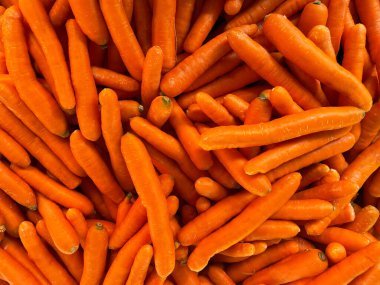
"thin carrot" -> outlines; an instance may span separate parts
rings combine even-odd
[[[337,91],[343,94],[358,106],[367,111],[371,108],[371,102],[369,93],[359,81],[349,72],[331,60],[309,40],[287,19],[280,15],[272,14],[266,18],[264,25],[264,33],[268,38],[281,52],[284,56],[310,75]],[[309,61],[303,60],[299,60],[307,53],[306,58],[314,59]],[[294,41],[284,41],[290,37],[294,38]],[[362,96],[357,96],[357,94],[362,94]]]
[[[172,110],[172,103],[169,97],[163,96],[158,96],[152,101],[151,105],[148,110],[147,115],[147,119],[153,124],[157,127],[160,128],[167,122],[171,114]]]
[[[371,205],[368,205],[360,210],[359,213],[357,213],[354,221],[345,225],[345,228],[356,232],[360,232],[360,233],[369,231],[375,224],[379,217],[379,210],[375,207]]]
[[[292,173],[284,177],[275,183],[271,192],[264,197],[257,198],[250,203],[248,207],[243,210],[239,215],[227,224],[205,238],[198,244],[190,256],[188,262],[189,267],[194,271],[198,271],[202,269],[207,265],[207,261],[214,255],[224,250],[239,241],[253,231],[258,227],[287,201],[294,192],[298,188],[301,178],[300,174],[296,173]],[[262,214],[259,216],[251,214],[258,211]],[[233,227],[233,232],[229,229]],[[209,242],[211,240],[214,242]]]
[[[121,188],[118,184],[100,155],[93,144],[85,139],[79,130],[72,132],[70,139],[70,145],[74,156],[89,176],[94,182],[101,192],[106,195],[114,201],[118,203],[122,200],[124,196],[123,192]]]
[[[106,195],[102,194],[103,201],[108,210],[110,214],[111,218],[112,221],[115,222],[117,217],[117,209],[118,205],[115,203],[109,198]]]
[[[245,172],[250,175],[258,173],[266,173],[284,163],[308,153],[346,135],[350,128],[344,128],[332,131],[320,132],[280,143],[274,147],[260,154],[248,161],[244,167]]]
[[[7,133],[0,129],[0,153],[9,161],[21,167],[26,167],[31,163],[30,158],[28,154],[22,146],[10,136]]]
[[[195,52],[198,48],[202,46],[202,44],[211,30],[217,20],[223,9],[224,3],[226,1],[220,0],[213,0],[209,1],[206,1],[203,5],[201,10],[197,18],[193,24],[184,42],[183,46],[185,50],[190,53]]]
[[[271,90],[269,97],[269,99],[273,107],[282,115],[286,115],[298,113],[303,111],[303,110],[298,104],[294,102],[292,98],[286,89],[280,86],[277,86]]]
[[[160,84],[162,67],[163,67],[163,52],[160,46],[152,46],[147,52],[146,57],[144,62],[144,66],[142,75],[141,92],[141,99],[145,107],[148,108],[153,100],[158,96]]]
[[[139,1],[133,1],[133,16],[134,18],[136,35],[140,45],[145,55],[150,47],[151,47],[152,29],[151,25],[152,21],[152,12],[149,4],[149,0],[143,0]],[[177,40],[179,35],[178,36],[179,31],[177,31]],[[177,15],[179,12],[177,9]]]
[[[274,13],[280,14],[285,16],[289,18],[294,15],[299,11],[303,9],[305,5],[313,1],[311,0],[290,0],[283,2],[281,5],[274,10]]]
[[[122,59],[130,74],[137,80],[141,80],[143,67],[144,56],[143,52],[129,23],[122,1],[112,0],[100,1],[100,6],[112,39],[117,47]],[[132,58],[135,60],[130,60]]]
[[[92,66],[92,72],[96,83],[103,86],[120,90],[132,93],[138,92],[140,90],[140,86],[139,82],[134,79],[130,77],[113,71],[105,68],[98,67]]]
[[[344,19],[346,15],[346,11],[348,10],[349,1],[345,0],[331,0],[328,6],[329,13],[328,11],[328,17],[326,25],[329,29],[331,33],[331,39],[335,53],[336,55],[340,48],[341,37],[342,37],[344,26]]]
[[[39,237],[36,232],[36,230],[32,223],[25,221],[21,223],[19,231],[21,240],[24,246],[27,251],[29,256],[36,265],[49,281],[54,284],[76,284],[75,280],[71,277],[69,273],[61,266],[55,258],[48,250]]]
[[[64,137],[68,136],[67,122],[57,103],[47,91],[38,82],[30,61],[24,31],[21,14],[18,8],[12,6],[3,16],[2,31],[7,68],[16,87],[22,99],[25,103],[33,112],[40,121],[54,134]]]
[[[53,5],[49,11],[49,18],[51,22],[54,27],[60,27],[64,25],[65,23],[69,18],[71,14],[71,8],[68,0],[57,0],[59,1],[55,1]]]
[[[51,70],[55,88],[61,107],[68,112],[72,112],[75,106],[74,92],[72,87],[67,65],[65,61],[62,47],[54,30],[49,20],[42,3],[38,0],[27,1],[19,0],[19,7],[24,17],[38,41],[44,53]]]
[[[151,245],[145,245],[140,248],[140,249],[136,255],[135,259],[131,268],[131,271],[129,275],[127,280],[126,285],[143,284],[145,280],[150,262],[153,255],[153,249]]]
[[[196,0],[179,0],[177,1],[176,10],[175,26],[176,34],[176,45],[177,53],[183,49],[183,44],[186,38],[191,27],[191,23],[195,6]]]
[[[300,30],[307,36],[309,32],[314,26],[319,25],[326,25],[327,20],[328,16],[328,10],[326,6],[322,3],[319,1],[316,1],[306,4],[302,12],[299,20],[297,25]]]
[[[224,187],[208,177],[201,177],[196,180],[194,185],[197,192],[201,195],[205,197],[214,201],[218,201],[224,198],[228,195],[228,192]]]
[[[80,281],[80,284],[97,284],[101,281],[105,269],[107,253],[108,239],[108,235],[102,224],[99,223],[93,226],[88,230],[85,242],[84,255],[84,263],[83,274]]]
[[[172,274],[172,276],[176,284],[189,284],[191,285],[200,284],[199,277],[198,279],[198,274],[190,270],[187,264],[182,264],[178,262],[176,262],[175,268]]]
[[[115,223],[117,226],[121,224],[124,219],[125,219],[128,213],[132,206],[132,201],[133,197],[131,193],[128,193],[123,201],[118,205],[116,219]]]
[[[69,52],[71,77],[76,97],[76,112],[80,129],[84,137],[92,141],[97,141],[101,134],[100,117],[98,106],[98,97],[94,78],[91,69],[87,46],[87,40],[81,30],[81,29],[76,21],[71,19],[66,22],[66,28],[68,36],[68,45]]]
[[[300,189],[302,189],[314,182],[318,181],[320,179],[329,172],[329,168],[326,164],[316,163],[318,164],[313,164],[301,170],[300,172],[302,176],[301,184],[300,185]]]
[[[227,95],[223,97],[223,103],[222,101],[223,106],[227,109],[229,113],[238,118],[242,121],[244,122],[246,115],[246,113],[249,107],[249,103],[234,94],[227,94]]]
[[[289,201],[277,212],[270,219],[291,220],[309,220],[320,219],[327,216],[332,213],[334,209],[332,204],[324,200],[316,199],[294,200],[294,199]]]
[[[147,209],[148,222],[155,252],[155,263],[158,274],[163,277],[168,276],[174,268],[174,263],[175,259],[174,252],[174,243],[172,234],[169,225],[169,217],[164,194],[162,191],[159,180],[152,163],[149,155],[143,143],[137,137],[128,132],[122,139],[121,147],[123,156],[135,187]],[[145,176],[140,175],[142,169]],[[149,176],[149,180],[145,178]]]

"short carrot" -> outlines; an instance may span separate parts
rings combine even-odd
[[[220,285],[224,284],[229,285],[234,285],[235,283],[227,274],[221,266],[214,265],[210,265],[208,269],[207,273],[211,281],[215,284]]]
[[[242,257],[251,256],[255,254],[255,245],[251,243],[246,243],[242,242],[234,245],[219,254],[221,254],[226,256],[235,257]]]
[[[210,200],[202,196],[198,198],[195,204],[195,207],[198,213],[199,214],[203,213],[211,207],[211,203]]]
[[[172,110],[172,103],[170,98],[165,96],[158,96],[152,101],[151,105],[148,110],[147,114],[147,118],[151,123],[160,128],[167,122],[171,114]]]
[[[325,250],[326,255],[329,260],[334,264],[339,262],[343,260],[347,255],[345,247],[340,243],[336,242],[332,242],[328,244]]]
[[[244,125],[250,125],[268,122],[270,121],[272,117],[272,113],[273,109],[271,104],[269,100],[268,99],[268,95],[270,92],[270,90],[264,90],[260,95],[252,100],[245,114]]]
[[[151,259],[153,255],[153,249],[151,245],[144,245],[144,246],[140,248],[140,249],[136,255],[135,259],[131,268],[131,271],[128,277],[128,279],[126,285],[139,284],[144,284],[145,279]]]
[[[113,71],[105,68],[98,67],[92,66],[92,72],[96,83],[103,86],[110,88],[116,89],[127,92],[132,93],[138,92],[140,89],[140,85],[138,81],[128,76]]]
[[[369,231],[375,224],[379,217],[379,210],[375,207],[371,205],[368,205],[360,210],[356,215],[354,221],[343,226],[347,229],[357,232],[361,233]]]
[[[299,20],[297,25],[300,30],[306,35],[308,35],[308,34],[311,29],[312,28],[317,25],[326,25],[327,20],[328,16],[328,9],[324,4],[319,1],[316,1],[306,4],[302,12]]]
[[[320,179],[329,172],[329,168],[326,164],[316,163],[318,164],[313,164],[307,167],[300,171],[302,178],[300,186],[300,189],[302,189],[314,182],[318,181]]]
[[[298,113],[303,111],[303,109],[295,103],[290,95],[285,88],[281,87],[282,86],[277,86],[271,90],[269,97],[269,99],[273,107],[282,115],[286,115]]]

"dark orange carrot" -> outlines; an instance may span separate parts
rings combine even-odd
[[[311,29],[312,28],[317,25],[325,25],[327,21],[328,15],[328,10],[326,6],[327,5],[325,5],[319,1],[313,1],[315,2],[308,3],[304,8],[302,12],[299,20],[297,24],[298,28],[306,35],[308,34]]]
[[[150,262],[153,255],[153,249],[151,245],[148,244],[141,247],[136,255],[135,259],[131,268],[131,271],[129,275],[127,280],[126,285],[140,284],[144,284]]]
[[[151,123],[160,128],[166,123],[170,116],[172,111],[172,103],[169,97],[163,96],[158,96],[152,101],[151,105],[148,110],[147,114],[147,118]]]
[[[179,0],[178,2],[177,0],[176,13],[175,23],[176,37],[176,43],[177,53],[183,49],[183,44],[186,37],[191,27],[191,23],[196,2],[196,0]]]
[[[368,205],[360,210],[356,215],[354,221],[345,225],[345,228],[356,232],[363,233],[371,230],[375,224],[379,217],[379,210],[375,207],[371,205]]]
[[[125,124],[129,123],[129,119],[136,116],[141,116],[141,115],[144,111],[144,107],[137,102],[138,101],[130,100],[119,100],[120,113],[123,124]]]
[[[244,1],[245,0],[227,0],[225,3],[224,7],[224,11],[229,15],[236,15],[241,9],[243,5]]]
[[[17,204],[11,199],[2,191],[0,191],[0,212],[1,214],[4,218],[4,223],[7,233],[8,233],[14,237],[18,237],[18,231],[20,223],[25,219],[22,212],[21,211]]]
[[[199,214],[203,213],[211,207],[211,203],[210,200],[202,196],[198,198],[196,202],[195,207],[198,213]]]
[[[281,4],[280,6],[275,9],[274,13],[280,14],[285,16],[289,18],[294,15],[304,7],[307,3],[312,2],[312,0],[289,0],[291,1],[286,1]]]
[[[328,9],[329,11],[326,25],[329,29],[331,33],[331,39],[336,55],[340,48],[341,37],[342,37],[344,26],[344,20],[346,13],[348,9],[349,1],[345,0],[335,0],[329,2]]]
[[[214,159],[214,163],[208,171],[211,177],[226,188],[233,189],[239,188],[238,184],[233,178],[219,161],[215,160]]]
[[[182,264],[178,262],[176,262],[175,268],[172,274],[172,276],[176,284],[189,284],[191,285],[200,284],[199,277],[198,279],[198,274],[190,270],[187,264]]]
[[[151,47],[152,29],[151,25],[152,21],[152,13],[150,5],[148,0],[143,0],[139,1],[133,1],[133,16],[134,18],[136,35],[140,45],[145,55],[150,47]],[[177,40],[179,36],[179,31],[177,31]],[[179,12],[177,9],[177,15]]]
[[[106,65],[107,69],[109,69],[115,72],[120,73],[122,74],[127,72],[127,70],[122,60],[119,52],[115,44],[112,40],[110,40],[107,45],[106,50],[107,54],[106,55]],[[104,60],[96,64],[95,65],[92,61],[92,66],[102,67],[104,62]],[[101,46],[97,46],[99,50],[99,48]],[[89,43],[92,44],[92,42]],[[104,46],[103,49],[105,49]]]
[[[360,275],[351,282],[350,284],[355,285],[359,285],[363,284],[367,285],[374,284],[379,280],[380,274],[380,263],[377,263],[369,269],[364,273]]]
[[[335,169],[337,171],[339,175],[343,173],[343,171],[347,168],[348,164],[346,160],[343,155],[337,155],[335,156],[330,158],[325,161],[326,165],[327,165],[331,168]],[[351,132],[352,134],[352,130],[351,128]]]
[[[54,27],[60,27],[64,25],[65,23],[69,18],[71,14],[71,8],[68,0],[57,0],[59,1],[55,1],[53,5],[49,11],[49,18],[51,22]]]
[[[128,193],[125,198],[121,203],[119,203],[117,210],[116,220],[115,222],[116,226],[120,225],[127,215],[132,206],[132,201],[133,197],[132,193]]]
[[[294,102],[292,98],[286,89],[280,86],[276,86],[278,87],[273,88],[270,93],[269,95],[269,99],[273,107],[282,115],[286,115],[298,113],[303,111],[303,110],[298,104]]]
[[[105,68],[98,67],[92,66],[92,72],[96,83],[103,86],[120,90],[132,93],[138,92],[140,90],[140,86],[139,82],[134,79],[130,77],[113,71]]]
[[[197,123],[204,123],[210,121],[210,119],[201,109],[198,104],[194,103],[195,104],[192,104],[187,108],[186,113],[187,116],[192,122]]]
[[[243,239],[247,242],[262,240],[266,241],[275,240],[288,239],[296,236],[300,232],[300,228],[293,222],[289,221],[266,220],[265,222]]]
[[[207,271],[207,273],[211,281],[215,284],[219,285],[224,284],[229,285],[233,285],[235,284],[232,279],[228,276],[221,266],[214,265],[210,265]]]
[[[0,153],[9,161],[21,167],[26,167],[31,163],[30,158],[28,154],[22,146],[5,132],[2,130],[0,130]]]
[[[201,195],[214,201],[218,201],[222,199],[228,195],[228,191],[222,186],[210,178],[208,177],[201,177],[196,180],[194,185],[197,192]]]
[[[66,211],[65,215],[67,219],[74,228],[78,235],[82,248],[84,248],[86,236],[88,231],[87,222],[85,219],[84,215],[80,211],[75,208],[70,208]]]

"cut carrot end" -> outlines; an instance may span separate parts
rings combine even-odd
[[[321,5],[321,1],[314,1],[313,4],[317,5]]]
[[[66,138],[69,137],[70,133],[71,132],[67,129],[61,136],[62,138]]]
[[[103,224],[101,223],[96,223],[95,226],[96,229],[99,230],[103,230],[104,228]]]
[[[319,258],[323,261],[327,261],[327,257],[326,256],[323,252],[319,252],[318,254]]]
[[[37,205],[32,205],[28,207],[31,211],[36,211],[37,209]]]
[[[138,111],[141,113],[144,113],[145,110],[143,105],[139,105],[138,107]]]
[[[74,246],[69,250],[69,254],[73,254],[74,253],[79,249],[79,244],[78,246]]]
[[[171,99],[170,98],[166,96],[162,96],[162,103],[163,101],[164,105],[169,106],[171,105]]]

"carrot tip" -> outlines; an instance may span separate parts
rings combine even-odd
[[[37,209],[37,205],[32,205],[28,207],[31,211],[36,211]]]
[[[268,100],[268,96],[264,93],[260,93],[258,97],[259,99],[264,101],[267,100]]]
[[[67,129],[61,136],[62,138],[66,138],[70,135],[70,131]]]
[[[162,101],[164,104],[165,105],[170,105],[171,103],[171,99],[170,98],[166,96],[162,96]]]
[[[133,194],[130,192],[128,192],[125,198],[126,199],[131,200],[133,198]]]
[[[69,251],[70,254],[72,254],[76,252],[79,248],[79,245],[75,246],[73,246]]]
[[[317,5],[321,5],[321,1],[314,1],[313,4]]]
[[[99,230],[103,230],[104,228],[103,224],[101,223],[96,223],[95,226],[96,229]]]
[[[327,261],[327,257],[326,256],[323,252],[319,252],[318,254],[319,258],[323,261]]]
[[[141,113],[144,113],[144,109],[145,110],[143,105],[139,105],[138,107],[138,111]]]

